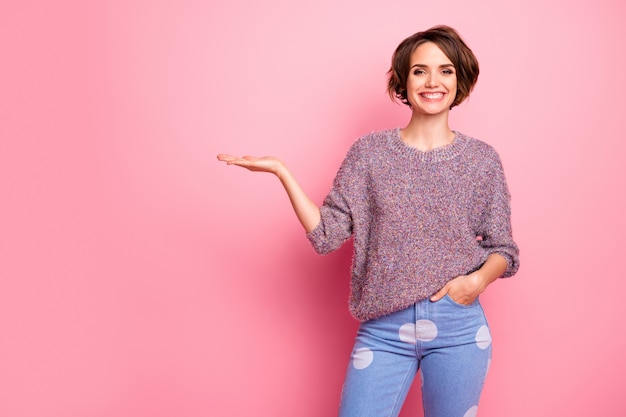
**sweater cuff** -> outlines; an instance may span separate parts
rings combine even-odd
[[[489,253],[492,254],[498,254],[504,257],[508,266],[500,278],[507,278],[512,276],[518,271],[519,267],[519,258],[510,254],[509,252],[495,250]]]

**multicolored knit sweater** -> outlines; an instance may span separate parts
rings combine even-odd
[[[501,254],[508,262],[504,277],[512,276],[519,267],[518,248],[512,237],[510,221],[510,196],[499,156],[490,145],[457,132],[451,144],[425,152],[420,151],[403,143],[398,128],[365,135],[352,145],[336,176],[331,190],[321,208],[321,222],[307,236],[318,253],[325,254],[338,248],[353,235],[354,242],[350,302],[350,311],[356,319],[364,321],[400,310],[435,293],[448,281],[460,275],[465,275],[479,269],[491,253]]]

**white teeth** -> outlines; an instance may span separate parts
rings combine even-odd
[[[443,93],[423,93],[422,96],[429,99],[438,99],[443,97]]]

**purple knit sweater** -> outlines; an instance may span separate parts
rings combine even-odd
[[[336,176],[331,190],[321,208],[321,222],[307,236],[318,253],[325,254],[338,248],[353,235],[354,241],[350,302],[350,311],[356,319],[364,321],[400,310],[435,293],[448,281],[460,275],[465,275],[479,269],[491,253],[504,255],[508,265],[503,277],[513,276],[519,265],[518,248],[512,238],[510,219],[510,197],[499,155],[488,144],[456,132],[454,141],[449,145],[424,152],[408,146],[401,140],[399,128],[365,135],[352,145]]]

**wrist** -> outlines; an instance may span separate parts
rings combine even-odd
[[[273,172],[281,181],[285,179],[289,174],[289,171],[287,167],[282,161],[278,161],[276,166]]]
[[[478,288],[480,293],[482,293],[492,281],[489,276],[479,269],[471,274],[473,278],[476,287]]]

